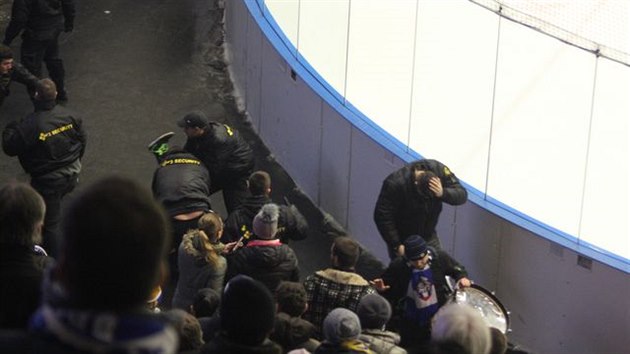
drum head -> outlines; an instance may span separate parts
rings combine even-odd
[[[489,326],[497,328],[505,334],[507,333],[509,326],[509,316],[507,311],[497,298],[490,292],[482,287],[472,283],[471,287],[467,287],[459,289],[454,293],[452,301],[459,303],[464,303],[479,311],[479,312]]]

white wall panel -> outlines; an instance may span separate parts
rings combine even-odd
[[[438,159],[449,166],[460,178],[481,191],[485,191],[491,119],[499,17],[471,2],[462,1],[421,1],[418,16],[418,33],[416,49],[411,118],[410,148],[426,157]]]
[[[308,62],[339,94],[344,95],[345,91],[346,62],[348,29],[348,16],[350,5],[350,0],[300,0],[300,20],[299,24],[298,51]]]
[[[348,46],[348,59],[346,89],[346,99],[377,124],[407,145],[410,109],[411,77],[413,60],[416,8],[417,0],[398,0],[394,2],[378,0],[353,1],[350,8],[350,32]]]
[[[269,15],[278,24],[279,28],[292,44],[295,48],[298,38],[299,12],[300,0],[264,0],[264,4],[270,13],[265,13],[265,16]]]
[[[494,198],[523,213],[572,235],[577,235],[583,187],[595,61],[595,56],[507,20],[502,20],[497,76],[496,92],[487,193]]]
[[[630,198],[630,179],[627,162],[630,161],[630,70],[626,67],[605,59],[599,59],[590,139],[588,163],[580,239],[596,246],[604,248],[630,260],[629,202]]]

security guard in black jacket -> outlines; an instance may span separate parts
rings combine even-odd
[[[390,258],[393,259],[404,254],[403,241],[408,237],[415,234],[423,237],[428,244],[436,249],[440,249],[440,243],[435,229],[441,212],[443,202],[452,205],[461,205],[467,201],[467,192],[447,166],[436,160],[425,159],[413,162],[392,173],[384,181],[376,205],[374,213],[374,220],[381,235],[388,247]]]
[[[74,189],[78,182],[78,178],[82,167],[81,162],[86,146],[86,135],[83,129],[82,119],[66,108],[56,105],[56,98],[57,92],[54,82],[48,78],[38,81],[34,98],[35,111],[18,122],[14,121],[9,123],[3,132],[2,146],[5,153],[10,156],[18,156],[20,163],[24,169],[31,177],[31,184],[44,198],[46,205],[46,214],[44,224],[44,245],[51,256],[57,256],[57,242],[58,228],[61,216],[61,201],[63,197]]]
[[[27,86],[29,92],[34,92],[38,79],[19,63],[14,61],[13,53],[10,47],[0,44],[0,107],[5,99],[10,93],[9,87],[12,81],[17,81]]]
[[[235,210],[249,194],[247,186],[247,179],[253,170],[254,164],[253,153],[248,143],[240,137],[239,131],[225,124],[209,121],[203,112],[196,111],[188,114],[178,122],[178,126],[182,127],[188,138],[184,149],[199,158],[208,169],[212,181],[211,194],[221,190],[228,214]]]
[[[58,93],[57,100],[61,102],[67,101],[67,95],[64,82],[65,72],[62,60],[59,55],[58,37],[62,31],[71,32],[74,26],[75,10],[74,0],[13,0],[11,19],[5,33],[4,44],[8,46],[22,32],[21,56],[20,61],[31,73],[38,77],[42,78],[42,61],[46,63],[49,76],[56,84]]]

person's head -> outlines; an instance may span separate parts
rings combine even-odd
[[[17,244],[29,247],[42,243],[42,230],[45,213],[45,204],[43,199],[30,185],[23,183],[14,181],[3,185],[0,189],[0,244]]]
[[[267,172],[263,171],[254,171],[250,176],[248,180],[248,184],[250,193],[254,196],[259,196],[263,195],[265,196],[269,196],[271,192],[271,177]]]
[[[177,123],[179,127],[183,128],[185,134],[190,138],[198,137],[204,134],[205,130],[209,123],[209,120],[205,114],[201,111],[193,111],[184,116],[181,120]]]
[[[357,262],[360,254],[360,245],[354,240],[347,236],[340,236],[335,238],[331,247],[331,255],[333,268],[334,267],[341,270],[354,271]]]
[[[0,75],[5,75],[9,73],[13,67],[13,63],[14,61],[13,56],[13,52],[11,48],[3,44],[0,44]]]
[[[123,311],[143,306],[150,295],[151,291],[160,281],[162,267],[168,247],[168,235],[170,235],[170,225],[163,209],[155,200],[150,191],[136,182],[124,177],[107,177],[92,184],[82,191],[69,206],[63,220],[63,235],[56,273],[74,307],[104,310]]]
[[[324,337],[326,341],[335,344],[339,344],[349,340],[356,340],[360,335],[362,330],[359,318],[354,312],[344,308],[336,308],[329,313],[324,319],[322,327]]]
[[[210,288],[203,288],[199,289],[193,298],[193,302],[191,306],[191,313],[198,318],[205,317],[210,317],[214,315],[220,304],[220,294]]]
[[[452,341],[457,343],[463,347],[468,353],[489,354],[491,345],[490,331],[488,326],[478,312],[474,309],[466,304],[452,303],[448,303],[439,310],[434,317],[431,332],[431,337],[433,341]]]
[[[404,255],[407,262],[412,268],[419,269],[424,269],[429,263],[431,259],[431,252],[425,240],[421,236],[417,235],[412,235],[403,241],[405,250]]]
[[[220,309],[221,327],[224,335],[229,339],[237,343],[248,345],[258,345],[264,341],[269,335],[273,329],[275,317],[275,305],[272,294],[265,285],[245,275],[237,275],[226,284],[221,301]]]
[[[307,310],[307,295],[303,284],[296,282],[282,281],[275,290],[275,296],[278,307],[278,312],[283,312],[293,317],[299,317]]]
[[[201,326],[197,318],[191,314],[181,309],[171,309],[165,313],[167,318],[176,329],[179,335],[179,347],[178,352],[198,350],[204,343],[202,336],[202,331]]]
[[[278,230],[279,208],[276,204],[270,203],[262,206],[260,210],[254,218],[252,225],[253,231],[256,236],[261,239],[267,240],[274,239]]]
[[[216,213],[211,211],[210,212],[203,214],[198,221],[198,234],[201,242],[200,245],[205,256],[204,257],[207,262],[213,265],[217,265],[221,257],[219,253],[215,250],[214,245],[218,244],[223,232],[223,223],[220,216]]]
[[[430,170],[426,170],[424,165],[418,165],[414,170],[414,183],[416,190],[422,197],[429,198],[434,197],[434,193],[430,190],[429,185],[430,180],[434,178],[438,178],[436,174]]]
[[[41,101],[54,101],[57,96],[57,89],[55,83],[50,79],[46,78],[38,81],[36,85],[35,99]]]
[[[491,341],[491,347],[490,354],[505,354],[508,347],[508,343],[506,335],[500,330],[494,327],[490,327]]]
[[[391,307],[389,303],[385,298],[378,294],[377,293],[365,295],[360,301],[357,310],[357,314],[360,320],[362,329],[384,329],[385,326],[390,320],[392,313]]]

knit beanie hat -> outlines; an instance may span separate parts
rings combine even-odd
[[[278,223],[279,215],[279,208],[276,204],[270,203],[262,206],[260,210],[253,220],[253,229],[254,233],[258,238],[263,239],[273,239],[277,232]]]
[[[358,316],[353,312],[344,308],[336,308],[329,313],[325,318],[323,324],[323,332],[326,340],[334,344],[340,343],[347,340],[357,339],[361,332],[361,325]]]
[[[221,329],[227,338],[237,343],[248,345],[258,345],[264,341],[274,328],[275,310],[275,305],[272,294],[265,285],[245,275],[237,275],[226,284],[222,297],[220,308]]]
[[[429,249],[426,242],[423,238],[418,235],[411,235],[404,241],[405,253],[405,258],[409,260],[417,260],[422,258],[428,253]]]
[[[357,314],[360,320],[361,327],[365,329],[382,329],[387,323],[390,320],[392,312],[389,302],[379,294],[374,293],[372,294],[368,294],[361,298],[357,310]]]

